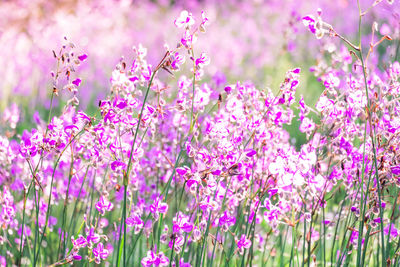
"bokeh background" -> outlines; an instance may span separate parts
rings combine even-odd
[[[205,52],[211,57],[211,64],[207,67],[206,80],[212,81],[216,91],[228,84],[251,81],[261,89],[269,87],[277,91],[286,71],[291,68],[298,67],[302,68],[301,85],[297,94],[302,94],[309,105],[313,106],[324,87],[309,70],[316,62],[319,54],[318,47],[331,45],[333,49],[341,49],[332,38],[316,39],[303,25],[301,17],[308,14],[316,14],[318,8],[322,9],[322,18],[350,40],[357,40],[358,11],[356,0],[322,0],[318,1],[302,0],[254,0],[242,1],[236,0],[144,1],[122,0],[118,1],[102,0],[91,1],[87,0],[72,1],[60,0],[51,1],[43,0],[0,1],[0,113],[5,117],[13,107],[21,110],[16,129],[19,134],[24,129],[33,127],[34,123],[33,114],[45,117],[50,100],[49,95],[52,89],[50,72],[55,69],[55,62],[52,51],[60,49],[65,37],[76,45],[77,50],[88,54],[88,60],[76,71],[82,80],[78,95],[80,107],[90,113],[97,105],[98,99],[102,99],[109,91],[111,72],[122,57],[129,58],[132,54],[132,47],[140,44],[147,49],[147,57],[152,66],[156,65],[165,53],[165,46],[174,47],[179,40],[179,30],[172,24],[183,8],[193,13],[197,18],[201,17],[200,12],[204,9],[210,21],[206,34],[199,37],[195,47],[196,53]],[[366,10],[375,3],[381,2],[363,18],[363,45],[368,46],[371,39],[371,28],[374,21],[378,23],[377,39],[382,35],[389,34],[394,40],[383,44],[378,48],[388,56],[393,56],[398,50],[399,39],[400,5],[396,2],[390,5],[385,1],[361,0],[362,9]],[[288,130],[300,145],[305,138],[297,130],[299,125],[294,121]],[[55,110],[62,105],[63,98],[62,94],[56,101]],[[379,50],[371,60],[381,61]]]

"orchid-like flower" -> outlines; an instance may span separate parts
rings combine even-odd
[[[192,14],[185,10],[182,10],[178,18],[174,21],[174,23],[176,26],[176,27],[180,28],[184,27],[188,27],[192,26],[195,22],[194,18],[193,18]]]
[[[165,256],[163,252],[158,252],[160,253],[156,254],[156,248],[153,249],[155,250],[149,250],[146,257],[142,259],[141,263],[143,267],[158,266],[168,266],[169,262],[169,259]]]

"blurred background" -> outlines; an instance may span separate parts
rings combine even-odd
[[[144,1],[122,0],[118,1],[102,0],[54,0],[16,0],[0,2],[0,116],[11,116],[13,108],[20,110],[17,126],[17,132],[34,126],[33,114],[44,117],[49,106],[52,84],[50,73],[57,66],[51,50],[58,51],[66,37],[75,44],[77,50],[87,54],[88,58],[76,71],[82,82],[78,95],[80,108],[89,112],[97,106],[98,100],[104,98],[109,90],[111,72],[122,57],[129,58],[132,54],[132,47],[140,44],[147,48],[147,60],[155,67],[165,53],[165,44],[174,48],[179,41],[181,31],[174,26],[174,20],[184,8],[193,14],[200,21],[202,9],[206,12],[210,22],[206,33],[199,36],[195,49],[195,53],[207,52],[212,62],[206,69],[206,79],[216,92],[228,84],[251,81],[262,90],[269,86],[274,92],[279,91],[279,85],[288,69],[298,67],[302,69],[300,89],[297,94],[303,94],[306,102],[312,106],[324,88],[309,70],[318,61],[319,47],[329,45],[334,49],[342,49],[335,40],[329,37],[318,40],[303,26],[302,17],[309,14],[316,15],[319,7],[322,11],[322,19],[333,26],[335,30],[353,41],[357,42],[358,22],[357,0],[322,0],[318,1],[296,0],[250,0],[244,1],[234,0]],[[362,19],[363,46],[368,48],[371,38],[371,28],[374,21],[378,23],[377,39],[388,33],[394,41],[384,43],[372,59],[379,64],[380,55],[392,56],[398,52],[399,42],[400,4],[396,2],[361,0],[362,10],[366,10],[373,5],[378,4]],[[288,129],[300,141],[305,137],[297,133],[298,124],[294,122]],[[62,94],[56,101],[55,109],[61,108]]]

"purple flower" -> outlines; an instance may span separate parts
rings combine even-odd
[[[74,247],[74,248],[78,248],[79,249],[87,246],[88,242],[86,237],[85,239],[82,235],[79,235],[77,239],[74,239],[74,237],[71,237],[71,241]],[[93,238],[89,238],[90,240]]]
[[[252,157],[258,153],[254,150],[252,149],[248,149],[250,150],[247,150],[246,155],[248,157]]]
[[[189,220],[188,216],[184,215],[184,214],[179,212],[176,217],[176,218],[173,219],[173,233],[178,233],[182,231],[188,233],[190,233],[193,229],[193,224],[189,222]]]
[[[193,266],[189,263],[184,262],[184,260],[182,257],[179,262],[179,267],[191,267]]]
[[[78,78],[74,80],[73,79],[72,84],[73,84],[78,87],[80,86],[82,80],[79,78]]]
[[[80,54],[82,55],[78,56],[78,58],[81,62],[85,61],[88,57],[88,55],[86,54]]]
[[[195,61],[196,66],[200,66],[201,67],[205,65],[209,65],[210,61],[210,59],[205,53],[201,53],[199,59],[198,57]]]
[[[201,25],[203,28],[202,27],[203,31],[204,33],[205,31],[204,26],[208,24],[209,20],[206,15],[204,11],[201,12],[202,20]]]
[[[171,239],[168,245],[170,249],[174,248],[175,252],[179,254],[181,251],[185,241],[183,236],[178,236],[172,239]]]
[[[250,248],[251,244],[251,241],[248,239],[247,239],[245,234],[242,234],[241,238],[237,241],[237,245],[239,249],[240,254],[243,254],[244,249],[246,249]]]
[[[96,233],[93,231],[96,230],[92,227],[93,228],[90,228],[89,232],[86,238],[87,244],[89,245],[97,243],[100,241],[100,236]],[[81,239],[79,242],[83,242]]]
[[[179,28],[183,27],[187,27],[192,26],[195,22],[193,18],[192,14],[185,10],[182,10],[178,18],[174,21],[174,24]]]
[[[105,213],[105,211],[111,211],[113,207],[113,204],[110,202],[109,202],[107,198],[103,196],[101,196],[99,200],[96,204],[96,209],[101,213],[99,214],[104,215]]]
[[[179,66],[183,64],[185,61],[185,57],[177,52],[175,52],[175,54],[170,56],[171,62],[171,66],[172,70],[179,70]]]
[[[176,172],[180,175],[184,175],[188,172],[188,168],[182,167],[178,167],[180,168],[176,168]]]
[[[316,21],[314,17],[311,15],[309,15],[302,18],[302,20],[304,25],[309,28],[309,29],[314,35],[316,32],[316,30],[315,25]]]
[[[64,127],[64,131],[69,137],[74,131],[75,130],[79,130],[79,128],[77,126],[73,125],[68,125]]]
[[[392,174],[396,175],[400,175],[400,165],[396,165],[398,166],[392,166],[390,167],[391,169]]]
[[[141,262],[142,266],[149,267],[154,265],[155,266],[168,266],[169,262],[169,259],[165,256],[163,252],[159,252],[158,254],[155,253],[156,249],[155,247],[154,251],[152,250],[151,250],[147,252],[147,256],[144,258],[143,258]]]
[[[153,213],[153,217],[158,221],[159,213],[165,214],[166,213],[168,209],[168,205],[165,203],[161,202],[161,198],[159,197],[158,196],[152,205],[150,205],[150,212]]]
[[[125,168],[126,164],[120,161],[115,161],[111,163],[111,169],[114,171],[120,171],[120,170]]]
[[[0,255],[0,266],[3,267],[7,266],[7,264],[6,257]]]
[[[143,78],[147,81],[149,81],[151,77],[152,73],[152,71],[150,67],[151,66],[147,66],[147,68],[144,68],[141,73]]]
[[[389,234],[389,229],[390,231],[390,237],[392,238],[396,238],[399,234],[398,228],[397,230],[394,224],[388,224],[384,229],[384,234],[387,235]]]
[[[127,218],[126,221],[126,223],[127,225],[135,228],[136,229],[134,231],[136,235],[142,229],[144,224],[142,219],[137,215],[132,215],[132,216]]]
[[[219,224],[227,229],[231,226],[233,226],[236,222],[236,217],[234,216],[230,216],[227,211],[224,211],[224,214],[220,217],[219,222]]]
[[[108,257],[109,253],[110,252],[106,249],[105,249],[103,244],[101,243],[99,243],[96,248],[93,249],[93,254],[95,258],[95,262],[100,265],[101,259],[104,260]]]

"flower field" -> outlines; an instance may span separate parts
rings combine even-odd
[[[53,0],[0,1],[0,266],[242,266],[400,266],[400,2],[393,0],[297,0],[226,0],[142,0]]]

